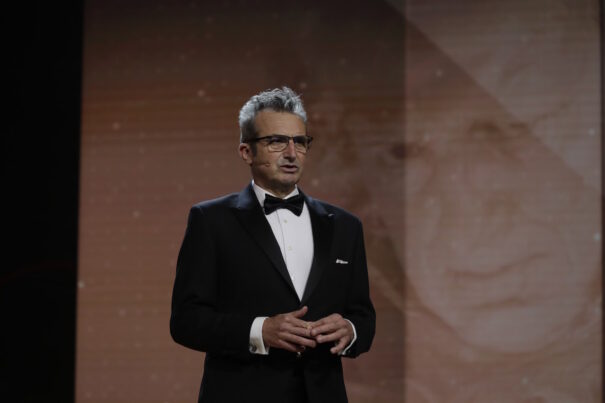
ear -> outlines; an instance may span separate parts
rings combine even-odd
[[[240,143],[239,146],[238,150],[241,157],[243,161],[247,163],[248,165],[252,165],[253,161],[253,155],[252,150],[249,144],[245,143]]]

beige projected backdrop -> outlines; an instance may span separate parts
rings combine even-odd
[[[370,353],[344,364],[350,402],[596,402],[601,400],[601,291],[599,40],[598,2],[594,1],[452,1],[443,0],[327,2],[126,2],[91,0],[86,3],[81,185],[76,401],[81,402],[195,402],[201,377],[203,355],[174,344],[168,330],[171,288],[188,209],[194,202],[241,190],[250,178],[245,165],[237,158],[237,110],[253,92],[286,84],[303,94],[310,118],[309,133],[316,138],[302,186],[306,192],[352,211],[364,221],[372,294],[378,317],[376,341]]]

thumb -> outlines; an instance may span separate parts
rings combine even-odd
[[[304,316],[307,312],[308,311],[308,307],[307,306],[303,306],[303,307],[296,311],[292,312],[292,316],[293,316],[296,318],[300,318]]]

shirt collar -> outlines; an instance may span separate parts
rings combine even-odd
[[[268,194],[275,197],[278,197],[268,191],[262,188],[258,185],[252,179],[252,184],[254,192],[261,206],[263,206],[266,195],[267,194]],[[299,190],[295,184],[295,189],[289,194],[285,197],[288,198],[299,194]]]

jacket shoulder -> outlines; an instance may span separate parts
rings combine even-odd
[[[355,223],[361,225],[361,220],[357,216],[346,210],[340,207],[318,199],[310,198],[311,201],[319,206],[329,214],[327,215],[333,215],[334,219],[339,220],[350,221]]]
[[[233,193],[221,197],[209,200],[199,202],[195,204],[191,207],[191,210],[214,211],[223,209],[235,206],[237,202],[238,198],[238,193]]]

